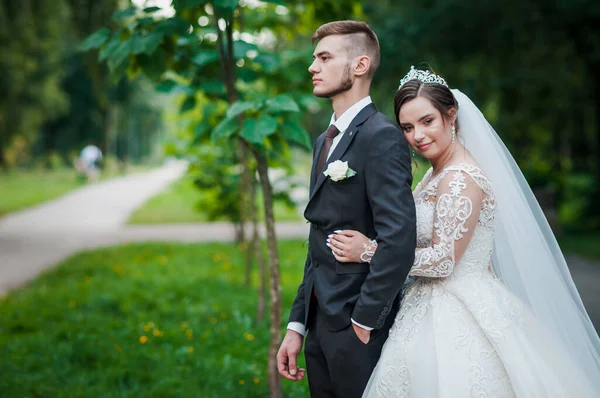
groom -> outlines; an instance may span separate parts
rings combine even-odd
[[[380,51],[377,37],[366,23],[354,21],[339,21],[322,25],[313,36],[313,43],[318,41],[309,71],[313,75],[314,95],[331,99],[334,112],[329,128],[315,141],[311,179],[311,194],[304,215],[311,224],[308,254],[301,283],[290,314],[288,329],[277,356],[279,374],[292,381],[304,378],[304,370],[297,367],[296,362],[306,333],[305,353],[311,397],[360,397],[376,364],[399,306],[399,291],[413,263],[416,238],[415,208],[411,191],[411,161],[406,139],[396,125],[376,109],[369,95],[370,85],[380,61]],[[338,229],[356,229],[368,236],[375,236],[378,247],[369,263],[338,263],[327,243],[328,236]],[[343,251],[335,254],[343,256]]]

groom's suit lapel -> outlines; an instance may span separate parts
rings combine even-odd
[[[370,116],[377,112],[375,105],[371,103],[362,109],[352,121],[326,163],[324,170],[327,170],[329,164],[338,160],[343,156],[349,147],[355,136],[359,133],[360,127]],[[311,195],[308,203],[310,203],[313,198],[323,184],[327,177],[322,172],[316,177],[316,165],[324,144],[324,140],[323,138],[319,145],[319,150],[317,155],[313,162],[312,178],[311,185],[314,182],[311,192]]]

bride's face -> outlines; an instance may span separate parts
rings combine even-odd
[[[427,159],[435,159],[443,155],[448,149],[451,144],[451,125],[433,105],[430,100],[424,97],[417,97],[401,106],[399,114],[400,125],[409,143],[413,149]]]

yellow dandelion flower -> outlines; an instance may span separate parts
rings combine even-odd
[[[168,262],[168,257],[163,255],[159,257],[158,260],[161,265],[166,265]]]
[[[188,353],[193,353],[194,351],[194,347],[188,347],[187,349]]]
[[[113,346],[116,351],[122,353],[120,352],[124,352],[123,351],[122,347],[118,344],[114,344]]]
[[[227,319],[228,315],[228,314],[223,312],[222,314],[221,312],[221,318],[223,319]]]
[[[224,263],[222,266],[223,270],[228,271],[232,269],[232,267],[230,263]]]
[[[256,338],[255,337],[254,335],[249,333],[245,333],[244,336],[248,341],[252,341]]]
[[[193,330],[189,329],[186,331],[186,335],[189,337],[193,337]]]
[[[148,340],[148,338],[144,335],[142,335],[141,337],[140,335],[139,342],[142,344],[146,344]]]
[[[254,377],[253,380],[253,381],[255,384],[259,384],[260,380],[258,377]]]
[[[213,255],[213,261],[215,262],[219,262],[221,259],[221,255],[217,253],[218,254]]]
[[[77,304],[76,301],[72,300],[71,299],[68,303],[68,306],[71,308],[75,308]]]
[[[153,335],[156,336],[163,336],[164,334],[163,332],[157,329],[156,328],[153,332]]]
[[[214,325],[218,322],[217,318],[213,317],[210,319],[211,324]]]
[[[181,322],[180,324],[180,328],[182,329],[186,329],[188,325],[188,323],[186,322]]]
[[[245,383],[245,379],[244,381],[243,379],[239,381],[240,386],[241,385],[244,385]]]
[[[117,264],[115,264],[112,269],[113,269],[114,272],[119,275],[122,276],[125,274],[125,270],[124,269],[121,265]]]

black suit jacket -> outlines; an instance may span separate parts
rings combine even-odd
[[[415,207],[411,189],[412,180],[411,161],[407,142],[403,134],[393,122],[371,104],[362,109],[351,123],[326,164],[338,160],[347,161],[350,168],[358,173],[354,176],[336,183],[323,174],[317,175],[315,169],[324,141],[324,133],[315,142],[313,153],[313,167],[311,175],[311,195],[304,214],[306,219],[311,223],[308,253],[304,271],[304,276],[291,310],[289,321],[307,324],[310,297],[314,288],[320,306],[325,312],[329,330],[336,331],[347,327],[353,319],[360,324],[378,329],[383,327],[386,317],[398,311],[400,290],[413,264],[416,244],[416,226]],[[354,229],[378,241],[378,248],[370,263],[338,263],[326,243],[329,234],[338,229]]]

